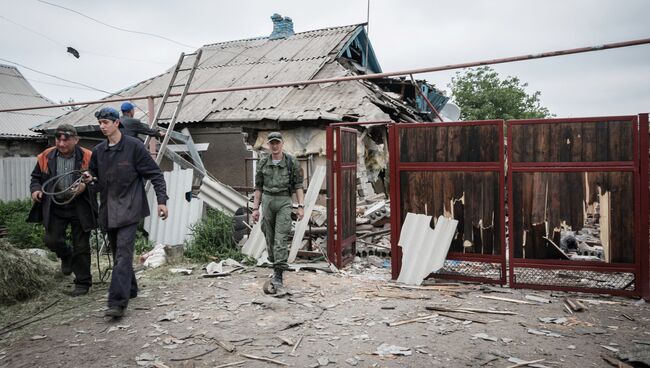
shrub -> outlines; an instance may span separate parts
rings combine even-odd
[[[26,221],[32,206],[31,202],[28,198],[27,200],[17,200],[6,202],[0,202],[0,226],[7,227],[8,239],[13,245],[19,248],[44,248],[43,238],[44,234],[44,227],[40,224],[27,223]]]
[[[135,248],[136,254],[141,255],[153,249],[154,243],[153,241],[149,240],[148,235],[140,225],[137,231],[136,235],[135,244]]]
[[[189,258],[200,261],[206,261],[216,259],[220,260],[230,258],[240,261],[244,258],[239,249],[233,241],[232,217],[220,211],[212,209],[208,209],[207,213],[200,222],[191,227],[191,240],[186,241],[184,255]]]

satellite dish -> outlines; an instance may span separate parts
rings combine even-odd
[[[460,117],[460,113],[461,111],[459,107],[455,104],[452,102],[448,102],[443,108],[440,112],[440,114],[444,121],[447,122],[459,121]]]

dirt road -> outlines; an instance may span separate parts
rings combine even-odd
[[[390,271],[372,268],[361,274],[328,274],[303,271],[286,274],[286,283],[294,295],[281,299],[265,296],[260,289],[270,270],[255,268],[223,278],[201,278],[199,267],[195,266],[194,274],[187,276],[171,274],[167,268],[143,271],[140,278],[141,294],[131,302],[124,319],[108,323],[103,317],[107,286],[98,285],[89,295],[74,299],[63,295],[57,289],[25,308],[17,307],[0,309],[2,326],[30,315],[55,299],[62,300],[38,316],[54,315],[0,337],[0,367],[215,367],[238,362],[240,367],[262,367],[287,365],[297,367],[437,367],[507,367],[515,364],[516,358],[526,361],[543,360],[539,364],[549,367],[607,367],[601,355],[617,356],[634,349],[650,353],[650,315],[648,306],[631,299],[482,287],[478,285],[442,285],[438,290],[397,288],[388,280]],[[567,297],[599,300],[595,305],[585,300],[588,310],[569,315],[562,302]],[[514,314],[443,312],[440,308],[477,308]],[[531,305],[488,299],[484,296],[528,301]],[[525,299],[526,294],[548,299],[549,304]],[[382,344],[396,345],[383,349],[394,354],[376,355]],[[252,356],[276,362],[254,360]],[[416,321],[401,323],[419,317]]]

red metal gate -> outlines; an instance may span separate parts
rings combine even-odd
[[[506,284],[504,204],[504,163],[503,120],[472,122],[392,124],[389,131],[390,163],[390,183],[392,243],[392,277],[396,280],[401,270],[402,252],[398,244],[400,229],[408,211],[433,216],[432,222],[440,215],[456,218],[459,222],[444,267],[434,276]]]
[[[338,126],[328,126],[326,134],[328,173],[328,181],[327,185],[328,195],[327,201],[328,233],[327,241],[328,245],[328,258],[339,268],[350,261],[356,255],[356,184],[357,162],[357,130]]]
[[[647,192],[648,120],[646,115],[636,116],[508,121],[508,199],[510,249],[509,272],[511,287],[541,289],[599,292],[623,295],[648,295],[648,215]]]

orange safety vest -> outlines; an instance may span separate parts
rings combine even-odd
[[[42,173],[48,173],[48,168],[49,154],[57,147],[50,147],[45,150],[37,156],[37,161]],[[92,155],[92,151],[82,147],[78,147],[81,149],[83,155],[82,160],[81,170],[87,170],[89,166],[90,160]]]

